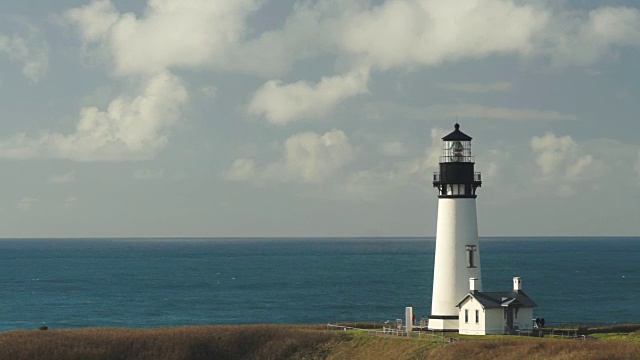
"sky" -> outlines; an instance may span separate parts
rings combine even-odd
[[[441,139],[459,122],[462,131],[473,137],[472,151],[484,181],[477,194],[479,236],[640,236],[640,5],[637,1],[411,0],[234,0],[0,1],[0,166],[3,175],[0,190],[0,237],[228,237],[435,236],[438,197],[431,183],[441,149]]]

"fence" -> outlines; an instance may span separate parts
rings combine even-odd
[[[327,330],[339,330],[344,331],[351,330],[355,330],[367,333],[367,336],[374,337],[392,338],[421,340],[444,343],[452,343],[460,340],[459,338],[451,337],[447,337],[438,334],[433,331],[423,331],[419,328],[410,332],[398,328],[385,326],[381,329],[368,329],[328,323]],[[538,329],[528,329],[526,330],[516,330],[514,335],[521,336],[543,337],[584,340],[586,339],[586,335],[578,335],[577,330]]]
[[[421,340],[444,343],[452,343],[460,340],[457,338],[441,336],[431,331],[425,331],[417,330],[409,332],[404,330],[391,327],[384,327],[381,329],[364,329],[329,323],[327,326],[327,330],[340,330],[344,331],[351,330],[356,330],[366,332],[368,336],[372,337],[395,338],[403,338],[408,339]]]
[[[572,339],[585,340],[587,336],[583,335],[578,335],[578,330],[563,330],[540,328],[542,329],[533,329],[519,330],[515,330],[516,335],[526,336],[543,337],[547,337],[565,339]]]

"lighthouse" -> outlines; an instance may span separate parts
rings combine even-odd
[[[459,327],[459,309],[457,305],[469,292],[469,278],[475,278],[475,290],[482,291],[482,284],[476,208],[476,189],[481,186],[481,174],[474,171],[475,160],[471,152],[471,137],[460,131],[460,126],[456,122],[454,131],[442,138],[443,146],[439,164],[439,172],[434,173],[433,184],[439,191],[433,287],[431,313],[428,324],[428,329],[440,331],[457,331]]]

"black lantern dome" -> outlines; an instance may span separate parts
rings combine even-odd
[[[474,172],[475,159],[471,153],[471,137],[460,131],[460,125],[456,123],[454,127],[454,131],[442,138],[443,142],[443,151],[440,160],[440,171],[434,173],[433,186],[439,188],[439,198],[476,198],[475,192],[476,188],[481,186],[481,174]]]

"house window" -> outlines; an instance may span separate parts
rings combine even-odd
[[[476,324],[479,324],[480,320],[479,310],[475,310],[475,320]]]
[[[466,245],[467,257],[467,267],[470,268],[476,268],[475,259],[475,253],[477,250],[475,245]]]
[[[465,323],[469,323],[469,310],[467,309],[465,309]]]

